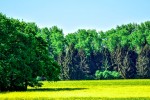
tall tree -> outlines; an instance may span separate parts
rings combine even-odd
[[[8,18],[4,15],[0,14],[0,27],[1,25],[0,32],[0,81],[0,91],[5,91],[10,90],[8,91],[27,90],[27,85],[34,86],[38,85],[38,81],[36,81],[36,77],[39,76],[44,76],[49,80],[58,80],[59,77],[60,67],[56,62],[52,60],[48,54],[47,45],[47,43],[41,37],[37,37],[36,35],[39,31],[39,29],[35,23],[29,23],[21,22],[17,20]]]
[[[63,52],[65,44],[64,46],[64,37],[62,29],[60,29],[56,26],[52,26],[54,27],[50,28],[49,33],[50,31],[50,35],[48,36],[50,36],[50,40],[52,48],[52,52],[55,59],[57,59],[57,58],[61,52]]]

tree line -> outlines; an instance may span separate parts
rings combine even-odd
[[[59,80],[57,79],[66,80],[73,80],[94,79],[98,75],[104,74],[103,77],[107,79],[107,75],[113,75],[116,77],[115,75],[119,75],[123,78],[150,78],[150,21],[147,21],[140,24],[132,23],[125,25],[118,26],[109,30],[105,32],[102,31],[98,32],[93,29],[86,30],[84,29],[80,29],[73,33],[68,33],[65,37],[62,30],[56,26],[50,27],[40,28],[34,23],[29,23],[15,19],[7,17],[1,13],[0,16],[0,90],[15,90],[21,87],[26,90],[28,85],[33,86],[39,85],[35,78],[38,76],[44,76],[48,80]]]
[[[50,34],[48,40],[50,40],[49,43],[50,49],[49,50],[52,54],[54,58],[61,66],[61,71],[60,78],[63,80],[74,80],[91,79],[95,79],[96,70],[97,71],[105,72],[103,73],[109,75],[113,74],[108,72],[114,72],[115,70],[114,77],[119,74],[122,76],[120,77],[129,79],[134,78],[150,78],[150,21],[147,21],[140,24],[132,23],[125,25],[118,26],[105,32],[102,31],[98,32],[95,30],[88,29],[90,30],[80,29],[73,33],[67,34],[65,37],[63,34],[62,29],[60,29],[55,26],[49,29],[46,28],[48,33]],[[117,71],[119,73],[115,74]],[[105,76],[107,75],[102,75]]]

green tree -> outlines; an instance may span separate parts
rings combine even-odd
[[[39,28],[38,28],[35,23],[29,23],[21,22],[15,19],[9,18],[2,14],[0,14],[0,41],[0,91],[8,91],[27,90],[27,85],[33,86],[40,85],[36,79],[37,76],[44,76],[49,80],[58,80],[59,77],[60,67],[48,54],[49,53],[47,47],[48,47],[47,42],[44,41],[42,37],[38,37],[35,35],[39,32]]]
[[[50,36],[49,34],[50,38],[50,40],[52,48],[52,52],[55,59],[56,60],[59,55],[60,54],[62,54],[60,53],[64,51],[64,45],[65,47],[64,42],[65,42],[63,32],[61,28],[60,30],[57,26],[53,26],[53,27],[49,29]]]

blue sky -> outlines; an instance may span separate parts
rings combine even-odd
[[[34,22],[40,27],[50,27],[56,25],[60,28],[62,28],[65,34],[77,31],[79,29],[95,29],[98,31],[102,30],[105,31],[114,28],[118,25],[126,24],[131,22],[140,23],[145,21],[150,20],[150,0],[1,0],[0,3],[0,12],[7,15],[8,17],[12,17],[15,18],[29,22]]]

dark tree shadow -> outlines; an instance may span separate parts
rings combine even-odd
[[[45,92],[50,91],[48,92],[59,91],[69,91],[82,90],[89,89],[87,88],[30,88],[32,89],[27,89],[27,91],[15,91],[18,92]],[[0,94],[6,94],[12,92],[14,91],[2,91],[4,92],[0,91]]]
[[[42,91],[40,92],[45,91],[68,91],[81,90],[88,89],[86,88],[34,88],[36,89],[32,88],[34,89],[28,89],[27,92],[28,92],[32,91],[30,92],[36,91],[34,92],[38,91]]]

